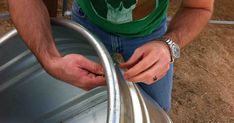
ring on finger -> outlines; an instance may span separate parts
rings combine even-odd
[[[159,80],[158,79],[157,76],[154,76],[153,79],[155,81]]]

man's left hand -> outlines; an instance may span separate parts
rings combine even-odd
[[[166,43],[165,43],[161,41],[152,41],[136,49],[133,54],[127,62],[120,64],[120,67],[129,69],[124,73],[125,80],[126,79],[132,82],[142,82],[146,84],[151,84],[158,80],[159,80],[165,76],[170,67],[171,56],[169,48]]]

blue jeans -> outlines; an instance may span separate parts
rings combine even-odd
[[[72,8],[72,20],[82,25],[94,34],[101,40],[108,50],[110,54],[117,53],[121,53],[126,61],[127,60],[131,57],[131,56],[135,50],[137,48],[145,44],[146,43],[156,39],[159,38],[164,35],[167,29],[166,17],[165,19],[162,23],[160,27],[156,29],[153,33],[144,37],[133,38],[123,37],[118,36],[104,31],[100,28],[95,25],[88,20],[85,15],[75,1]],[[171,106],[171,96],[172,88],[173,68],[173,64],[171,64],[171,66],[166,76],[165,76],[160,80],[159,80],[153,84],[149,85],[147,85],[143,83],[138,83],[142,90],[144,90],[146,94],[147,94],[155,101],[159,104],[161,108],[168,112],[170,110]]]

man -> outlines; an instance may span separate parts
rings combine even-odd
[[[166,17],[167,9],[169,4],[169,0],[75,0],[72,9],[73,14],[72,19],[84,26],[100,38],[106,46],[110,53],[119,52],[124,56],[126,62],[119,65],[120,67],[129,69],[124,74],[125,79],[136,83],[166,111],[169,111],[170,106],[172,86],[173,66],[172,62],[179,57],[179,48],[182,48],[191,42],[206,25],[212,14],[214,0],[183,0],[180,9],[172,20],[167,31]],[[88,90],[101,85],[105,85],[105,80],[102,66],[78,54],[70,54],[61,56],[56,47],[52,36],[49,16],[45,6],[41,0],[8,0],[12,19],[15,24],[17,29],[28,47],[34,53],[38,60],[49,74],[59,79],[81,88]]]

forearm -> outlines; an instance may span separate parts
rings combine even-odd
[[[28,47],[36,56],[40,62],[44,65],[50,64],[49,60],[61,56],[56,48],[53,37],[52,36],[50,22],[49,16],[47,10],[45,6],[41,0],[8,0],[9,7],[12,19],[19,33]]]
[[[209,5],[208,7],[202,7],[196,6],[182,5],[182,7],[173,18],[171,22],[170,23],[166,37],[169,37],[173,39],[181,48],[185,46],[191,42],[201,31],[205,26],[210,18],[212,14],[212,11],[213,5]]]

